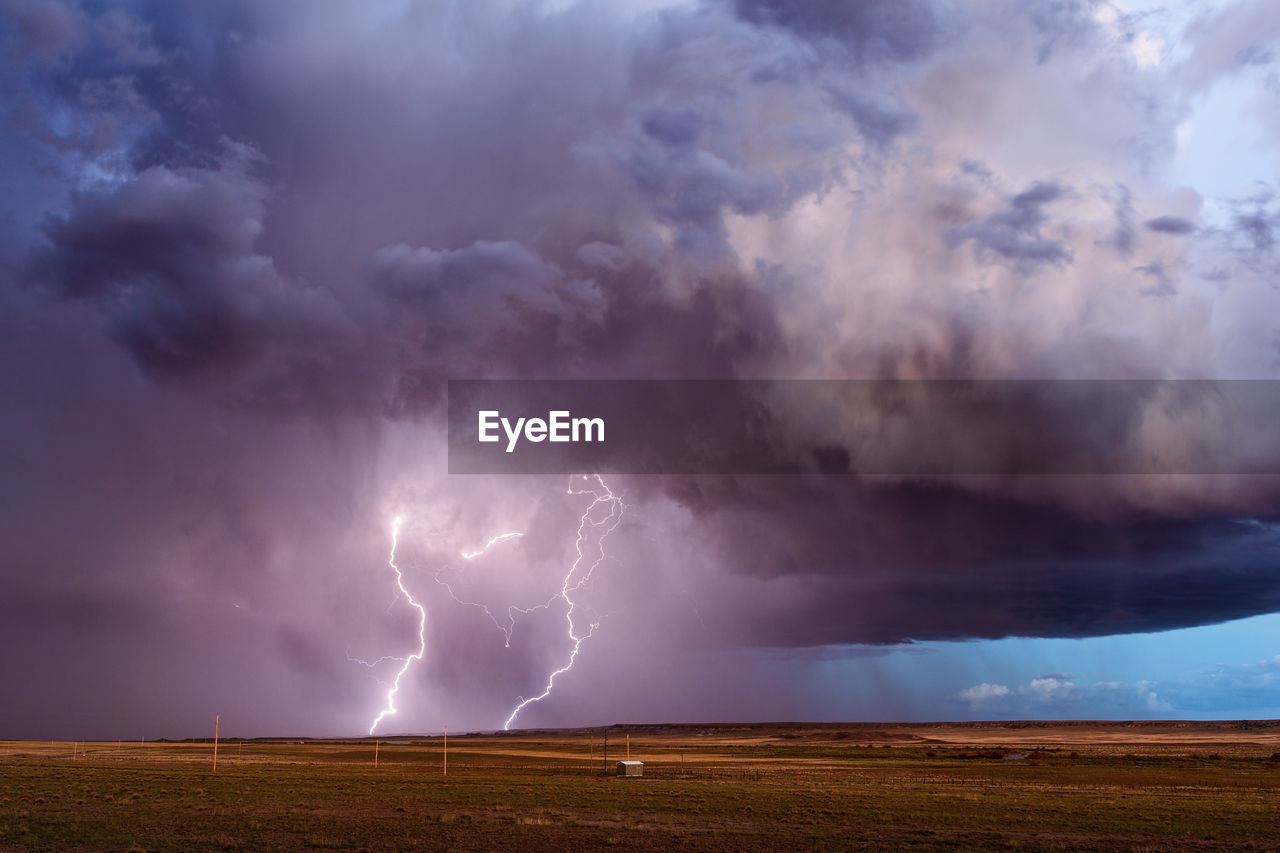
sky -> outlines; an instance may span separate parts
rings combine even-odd
[[[381,734],[665,721],[1280,718],[1280,479],[1265,475],[931,476],[450,476],[446,469],[447,379],[1280,379],[1279,18],[1268,1],[821,0],[333,2],[0,0],[0,648],[0,738],[202,737],[217,713],[228,736]],[[1176,401],[1136,399],[1118,413],[1079,405],[1066,422],[1111,427],[1135,453],[1175,453],[1164,418]],[[852,426],[887,413],[861,410],[814,433],[815,413],[774,401],[792,443],[848,450]],[[1011,441],[1035,425],[1013,419],[995,432]],[[1264,454],[1273,418],[1256,425]]]

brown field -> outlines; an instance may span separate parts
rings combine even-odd
[[[372,739],[222,741],[214,773],[212,743],[98,743],[0,742],[0,850],[173,850],[327,849],[556,850],[601,847],[692,850],[927,849],[1280,850],[1280,721],[1210,723],[1135,723],[811,724],[635,726],[449,737],[447,777],[439,737],[391,737],[376,745]],[[607,730],[610,768],[627,751],[645,763],[643,779],[605,775],[600,745]]]

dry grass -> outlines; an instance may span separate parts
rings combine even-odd
[[[610,761],[622,758],[623,732],[630,732],[632,756],[647,762],[642,780],[602,776],[599,730],[450,737],[449,777],[442,777],[440,741],[428,738],[381,746],[375,770],[372,741],[336,741],[223,743],[215,775],[210,744],[124,744],[0,743],[0,849],[502,849],[541,850],[613,846],[646,849],[809,849],[816,846],[892,849],[1280,849],[1276,834],[1280,804],[1280,728],[1277,724],[1094,724],[902,726],[635,726],[610,730]]]

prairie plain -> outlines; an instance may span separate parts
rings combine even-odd
[[[570,849],[801,850],[814,848],[920,850],[1280,850],[1280,721],[1248,722],[1024,722],[901,724],[638,725],[449,736],[446,776],[442,738],[404,735],[373,740],[231,739],[220,742],[215,773],[212,741],[67,743],[0,741],[0,850],[241,850],[557,850]],[[613,776],[615,762],[628,756],[645,762],[641,779]]]

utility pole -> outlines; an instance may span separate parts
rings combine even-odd
[[[443,740],[443,775],[447,777],[447,726],[444,727]]]
[[[220,715],[216,713],[215,718],[215,737],[213,755],[213,771],[216,772],[218,747],[218,739]]]
[[[603,766],[602,775],[608,776],[608,759],[607,755],[608,737],[607,730],[604,734],[603,751]]]

